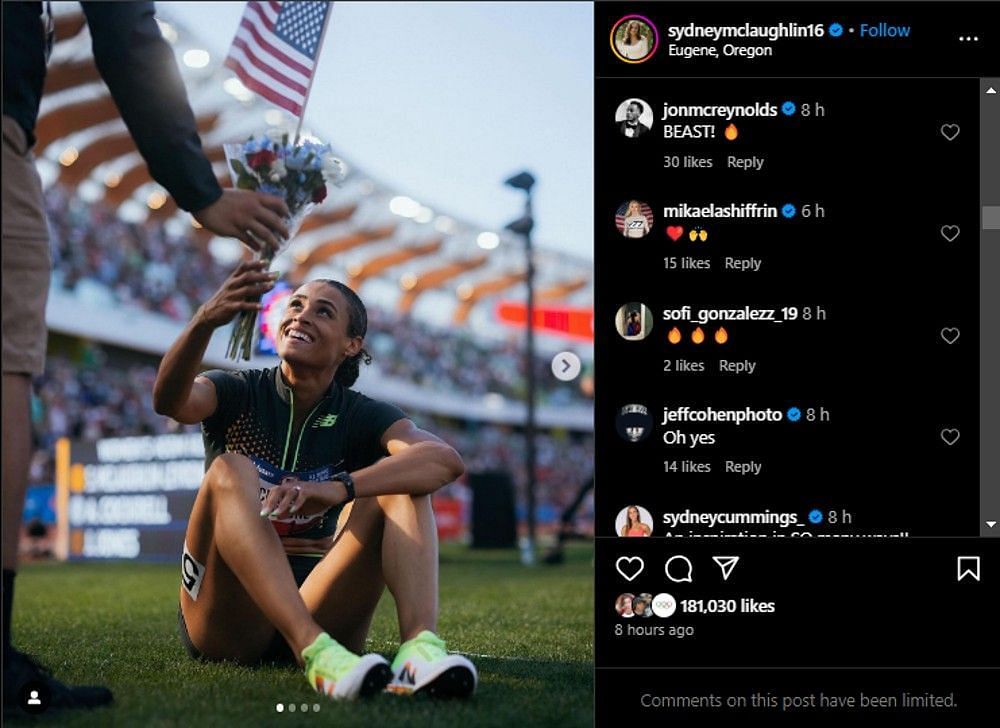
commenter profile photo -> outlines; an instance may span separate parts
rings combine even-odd
[[[636,138],[645,134],[651,130],[654,121],[652,108],[648,102],[638,98],[628,98],[617,107],[615,114],[615,122],[620,133],[627,138]]]
[[[636,341],[644,339],[652,332],[653,324],[653,315],[649,308],[638,302],[631,302],[625,304],[618,309],[615,321],[617,331],[625,340]]]
[[[620,537],[648,537],[652,535],[653,529],[653,518],[651,512],[641,506],[630,504],[624,508],[617,514],[615,524],[615,532]]]
[[[651,206],[646,202],[634,199],[630,199],[622,203],[616,210],[615,223],[618,232],[628,239],[641,239],[652,231],[655,219]]]

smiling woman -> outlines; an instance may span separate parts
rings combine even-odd
[[[478,681],[474,665],[464,657],[448,653],[436,633],[438,540],[429,494],[463,474],[464,466],[457,452],[430,433],[417,428],[397,407],[351,391],[361,363],[371,361],[363,345],[368,323],[365,305],[353,290],[338,281],[315,280],[294,291],[278,328],[277,348],[281,363],[272,369],[196,373],[213,331],[258,304],[248,302],[274,285],[261,262],[241,263],[210,300],[201,307],[162,360],[154,388],[155,410],[184,423],[202,423],[206,447],[206,472],[188,524],[182,560],[179,618],[180,637],[193,657],[251,663],[267,659],[300,664],[316,691],[334,698],[364,697],[383,690],[401,694],[425,693],[443,697],[471,695]],[[361,655],[373,613],[386,585],[395,597],[402,644],[392,665],[377,654]]]

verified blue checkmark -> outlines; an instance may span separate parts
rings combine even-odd
[[[835,38],[843,35],[843,26],[838,23],[831,23],[828,28],[828,32],[830,36]]]
[[[781,212],[784,217],[788,219],[795,217],[797,210],[793,204],[789,203],[782,206]]]
[[[800,420],[802,415],[800,409],[796,407],[791,407],[793,408],[789,408],[786,414],[788,421],[793,422],[797,422]]]
[[[790,101],[785,101],[782,105],[781,110],[786,116],[790,116],[795,114],[797,108],[794,102]]]
[[[808,520],[813,524],[820,524],[823,520],[823,513],[818,509],[813,509],[808,515]]]

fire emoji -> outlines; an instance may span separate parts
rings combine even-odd
[[[729,339],[728,333],[724,327],[720,327],[716,332],[714,336],[716,343],[721,345],[726,343]]]
[[[724,135],[727,140],[732,141],[737,138],[739,133],[737,127],[731,123],[725,128]]]
[[[673,327],[669,332],[667,338],[670,343],[675,345],[681,342],[682,338],[681,332],[677,327]]]
[[[705,340],[705,335],[701,327],[699,325],[692,333],[692,340],[694,344],[702,344]]]

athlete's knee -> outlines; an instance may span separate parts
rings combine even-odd
[[[386,512],[401,508],[408,509],[426,507],[430,505],[431,499],[431,495],[413,495],[404,493],[402,494],[390,494],[377,496],[377,501],[381,509]]]
[[[428,517],[433,518],[433,512],[430,495],[391,494],[377,497],[378,509],[381,513],[383,518],[399,522],[408,522],[412,520],[423,521]]]
[[[244,491],[258,486],[259,474],[256,467],[246,456],[235,453],[223,453],[215,458],[205,476],[205,484],[216,491],[227,491],[231,490]]]

